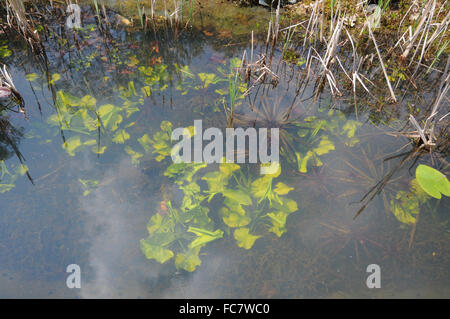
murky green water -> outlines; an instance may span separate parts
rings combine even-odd
[[[210,202],[206,198],[197,207],[209,208],[206,230],[223,232],[220,237],[206,244],[194,259],[188,259],[186,243],[163,245],[166,250],[155,253],[159,258],[172,257],[162,264],[145,258],[139,242],[149,236],[147,225],[151,217],[164,219],[173,214],[169,204],[179,213],[191,204],[184,203],[186,193],[166,172],[172,160],[162,151],[156,152],[161,123],[172,123],[173,128],[190,126],[201,119],[204,127],[227,127],[224,105],[230,106],[230,85],[234,80],[233,65],[246,49],[250,52],[250,32],[233,32],[232,23],[220,29],[206,17],[211,12],[207,10],[200,26],[183,30],[168,27],[146,32],[119,27],[100,33],[91,11],[83,15],[84,29],[75,36],[69,31],[59,30],[47,39],[45,58],[33,56],[19,38],[2,37],[12,53],[2,59],[9,67],[17,88],[25,100],[27,121],[22,114],[4,110],[2,114],[16,131],[7,130],[9,140],[0,140],[4,164],[2,182],[0,200],[0,297],[76,298],[105,297],[207,298],[446,297],[450,296],[449,252],[450,234],[448,198],[421,202],[417,226],[402,222],[394,216],[391,201],[397,203],[410,192],[416,164],[411,161],[399,166],[404,157],[388,158],[411,149],[406,138],[385,134],[406,123],[408,102],[433,100],[432,87],[423,86],[421,91],[407,96],[402,104],[375,111],[368,97],[359,97],[359,113],[355,114],[352,94],[334,99],[327,89],[313,103],[314,83],[307,84],[299,96],[297,89],[304,66],[278,63],[280,52],[275,52],[275,69],[280,78],[276,87],[269,83],[253,89],[249,97],[237,100],[235,126],[281,127],[282,154],[280,175],[271,181],[271,201],[256,192],[254,182],[261,178],[256,164],[241,165],[227,182],[227,190],[249,195],[252,204],[244,206],[245,216],[253,216],[250,229],[257,238],[238,239],[235,229],[245,229],[247,224],[235,221],[223,212],[225,193],[217,192]],[[220,170],[218,165],[212,164],[196,172],[192,180],[177,174],[183,188],[193,180],[208,197],[219,183],[217,179],[210,184],[202,178]],[[352,219],[363,204],[358,202],[393,169],[394,175],[358,218]],[[67,289],[66,266],[77,263],[82,269],[82,289]],[[368,264],[378,264],[381,268],[381,289],[367,289]],[[240,9],[236,24],[252,20],[256,13]],[[254,27],[269,20],[269,12],[258,8]],[[288,218],[285,224],[267,216],[260,220],[255,215],[283,212],[278,218]],[[296,203],[298,209],[273,208],[279,198],[284,203]],[[290,122],[283,121],[280,116],[294,104]],[[28,169],[29,178],[20,171],[19,151]],[[261,39],[254,48],[255,56],[266,49]],[[292,188],[289,192],[275,191],[278,184]],[[182,227],[182,236],[194,235]],[[195,224],[184,223],[185,227],[202,225],[202,221]],[[439,164],[443,172],[448,172],[448,166]],[[403,221],[417,216],[405,214]],[[252,112],[251,103],[260,113]],[[424,156],[418,163],[428,163]],[[174,256],[166,256],[168,249]]]

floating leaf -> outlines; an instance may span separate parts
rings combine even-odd
[[[438,199],[442,198],[441,193],[446,196],[450,196],[450,183],[444,174],[433,168],[426,165],[419,165],[416,170],[416,178],[421,188],[429,195]]]

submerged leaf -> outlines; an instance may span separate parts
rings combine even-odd
[[[221,163],[219,167],[220,172],[224,174],[225,176],[229,176],[235,171],[239,170],[240,168],[241,167],[237,164],[233,163]]]
[[[31,82],[32,82],[38,79],[39,77],[39,75],[35,73],[31,73],[26,75],[26,79]]]
[[[160,263],[164,263],[169,260],[174,256],[174,253],[170,250],[160,246],[150,244],[147,240],[141,239],[140,244],[141,242],[141,249],[147,259],[153,259]]]
[[[199,73],[198,75],[200,78],[203,83],[204,81],[204,88],[206,88],[211,84],[216,84],[221,81],[224,81],[224,79],[222,79],[215,74],[214,73],[208,74],[210,73]]]
[[[130,155],[131,155],[132,159],[132,163],[135,165],[138,165],[140,162],[140,160],[143,156],[143,154],[135,151],[133,150],[128,146],[125,147],[125,152]]]
[[[222,193],[224,197],[236,202],[242,205],[251,205],[252,203],[252,201],[249,195],[239,190],[225,189]]]
[[[118,127],[118,125],[122,122],[123,118],[120,114],[118,114],[119,110],[120,109],[111,104],[107,104],[99,107],[98,112],[98,114],[101,120],[103,125],[107,130],[111,131],[115,131]]]
[[[226,207],[221,208],[221,212],[223,219],[224,223],[228,226],[232,228],[242,227],[246,226],[250,224],[251,220],[248,216],[246,216],[244,211],[243,210],[244,214],[243,214],[237,210],[231,210]]]
[[[252,182],[251,187],[252,194],[256,199],[260,199],[261,200],[267,197],[269,193],[271,190],[272,182],[273,178],[267,175],[263,175],[265,176],[259,178]]]
[[[286,220],[289,214],[285,212],[270,213],[266,215],[271,218],[272,226],[269,230],[275,234],[279,237],[280,237],[287,231],[285,226],[286,224]]]
[[[183,269],[189,272],[194,272],[197,267],[201,265],[201,261],[198,255],[202,246],[198,246],[196,247],[188,250],[187,252],[178,254],[175,259],[175,266],[179,269]]]
[[[89,95],[85,95],[80,101],[80,106],[83,106],[88,108],[91,109],[95,108],[96,104],[96,99],[93,97]]]
[[[70,156],[75,156],[75,152],[82,144],[79,136],[74,136],[65,141],[64,145],[63,143],[63,147],[67,152]]]
[[[49,84],[54,84],[58,81],[60,80],[61,76],[60,74],[56,73],[54,75],[53,73],[50,81]]]
[[[207,230],[194,227],[189,227],[188,232],[191,232],[198,236],[195,240],[190,243],[189,247],[190,249],[205,245],[207,243],[223,237],[223,231],[219,229],[213,232]]]
[[[79,181],[83,186],[84,189],[83,196],[88,196],[92,190],[93,189],[97,187],[99,183],[97,180],[93,180],[85,179],[87,180],[81,179],[79,179]]]
[[[146,153],[148,153],[151,147],[151,140],[148,134],[144,134],[141,138],[138,138],[138,140],[139,144],[143,147]]]
[[[121,129],[117,131],[112,139],[113,142],[116,143],[120,144],[124,144],[125,142],[126,141],[130,139],[130,134],[125,131],[124,129]]]
[[[262,236],[256,236],[249,233],[249,228],[239,228],[234,231],[234,237],[238,243],[238,246],[247,250],[249,250],[254,244],[257,239],[261,237]]]
[[[412,194],[408,192],[403,191],[399,191],[394,199],[390,201],[390,208],[395,217],[401,222],[407,224],[415,224],[417,216],[419,212],[419,202],[417,198]]]
[[[285,195],[289,193],[291,191],[295,189],[291,187],[290,187],[285,184],[281,182],[278,182],[274,191],[276,193],[279,195]]]
[[[0,193],[4,193],[8,192],[14,188],[15,186],[15,184],[0,184]]]

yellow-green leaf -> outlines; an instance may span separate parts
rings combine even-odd
[[[238,243],[238,246],[247,250],[251,248],[254,244],[257,239],[261,237],[262,236],[256,236],[249,233],[249,228],[239,228],[234,231],[234,237]]]
[[[221,210],[222,217],[225,224],[228,226],[232,228],[242,227],[246,226],[251,223],[251,219],[249,217],[244,214],[242,214],[238,211],[233,211],[226,207],[223,207]]]
[[[197,246],[197,247],[190,249],[185,253],[178,253],[175,259],[175,266],[179,269],[183,269],[189,272],[194,272],[197,267],[201,265],[201,261],[198,255],[201,248],[201,246]]]
[[[26,75],[26,79],[31,82],[32,82],[38,79],[39,77],[39,75],[35,73],[31,73]]]
[[[433,168],[429,166],[425,165],[419,165],[416,170],[416,178],[418,183],[423,190],[429,195],[438,199],[442,198],[441,193],[446,196],[450,196],[450,183],[444,174]]]
[[[280,211],[281,212],[271,213],[267,214],[268,217],[270,217],[272,223],[272,227],[268,230],[275,234],[279,237],[281,237],[286,231],[286,220],[288,216],[288,214]]]
[[[51,84],[55,84],[56,82],[60,80],[61,76],[60,74],[56,73],[54,75],[53,73],[51,79],[49,83]]]
[[[252,201],[249,195],[240,190],[226,189],[222,192],[222,193],[224,197],[225,197],[236,202],[237,202],[242,205],[251,205],[252,203]]]
[[[281,182],[278,182],[276,186],[274,192],[278,194],[279,195],[285,195],[289,193],[291,191],[295,189],[291,187],[290,187],[285,184]]]
[[[75,136],[66,140],[66,141],[63,145],[63,147],[67,152],[70,156],[75,156],[75,152],[82,144],[79,136]]]
[[[115,134],[112,140],[114,143],[123,144],[128,140],[130,139],[130,135],[123,129],[119,129]]]
[[[161,246],[153,245],[149,243],[145,240],[141,238],[140,244],[141,242],[141,249],[147,259],[153,259],[161,263],[164,263],[169,260],[174,256],[174,253],[170,250]]]
[[[223,234],[223,231],[219,229],[213,232],[207,230],[194,227],[189,227],[188,232],[191,232],[198,236],[195,240],[190,243],[189,248],[194,248],[200,246],[202,246],[207,243],[213,241],[217,239],[222,238]]]

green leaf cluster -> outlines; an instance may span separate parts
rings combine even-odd
[[[362,124],[354,120],[347,120],[345,116],[342,112],[335,110],[329,110],[324,117],[311,116],[304,119],[302,123],[297,124],[298,129],[296,139],[300,141],[295,152],[298,170],[303,173],[307,172],[310,165],[318,167],[323,165],[321,157],[335,150],[335,144],[333,140],[340,139],[346,145],[350,147],[356,145],[359,141],[355,135],[357,130]]]
[[[177,202],[176,207],[169,201],[163,205],[164,210],[159,209],[151,218],[148,227],[149,236],[141,241],[141,249],[146,257],[162,263],[174,258],[176,268],[192,272],[201,264],[200,252],[206,244],[221,238],[226,234],[235,240],[238,247],[245,249],[251,249],[257,240],[270,232],[280,237],[287,231],[286,224],[288,216],[298,210],[297,203],[286,196],[294,189],[284,183],[274,181],[281,173],[281,165],[274,174],[262,175],[254,179],[245,177],[239,164],[226,163],[224,158],[215,170],[204,163],[173,163],[165,170],[164,175],[173,180],[178,189],[183,193],[183,198]],[[153,146],[157,142],[165,147],[155,148],[162,151],[168,147],[166,134],[172,129],[170,124],[163,122],[161,130],[148,140],[148,144]]]
[[[416,169],[416,178],[411,181],[409,190],[405,191],[401,190],[397,192],[395,198],[390,201],[390,210],[399,221],[405,224],[413,224],[417,221],[417,217],[420,211],[420,207],[432,198],[441,199],[442,195],[450,196],[450,184],[446,176],[437,170],[429,166],[421,164]]]

